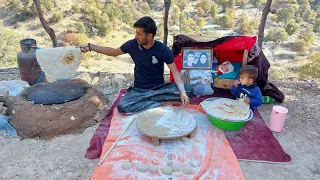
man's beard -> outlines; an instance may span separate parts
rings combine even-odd
[[[144,41],[138,41],[137,39],[138,44],[144,46],[142,45],[147,45],[147,39],[142,40]]]

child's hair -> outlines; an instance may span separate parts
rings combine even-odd
[[[256,66],[250,65],[247,65],[243,66],[240,70],[239,75],[244,74],[248,74],[250,79],[253,79],[253,81],[257,81],[256,80],[258,76],[258,68],[254,67]]]

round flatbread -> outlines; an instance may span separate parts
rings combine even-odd
[[[80,62],[80,55],[81,53],[80,48],[77,48],[73,46],[65,46],[67,47],[46,48],[37,50],[36,53],[38,63],[47,76],[54,78],[69,78],[74,76],[79,66]]]
[[[219,99],[211,100],[207,100],[202,102],[201,105],[208,114],[214,117],[225,120],[232,120],[237,121],[246,120],[249,118],[250,114],[250,106],[243,101],[241,100],[236,100],[225,98],[217,98]]]

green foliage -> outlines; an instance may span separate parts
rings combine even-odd
[[[299,28],[299,25],[298,24],[294,22],[292,22],[288,23],[285,27],[285,30],[289,36],[290,36],[297,32]]]
[[[298,41],[293,43],[291,47],[292,50],[298,52],[298,54],[302,55],[306,52],[307,48],[306,42],[304,40],[300,39]]]
[[[144,3],[142,7],[142,8],[144,12],[144,13],[149,14],[151,10],[149,4],[148,3]]]
[[[315,40],[315,33],[313,32],[313,28],[312,26],[308,26],[306,30],[304,30],[300,31],[300,34],[298,38],[301,39],[303,39],[306,43],[307,46],[309,46],[313,44]]]
[[[250,0],[236,0],[235,4],[241,8],[245,8],[249,1]]]
[[[51,11],[54,7],[54,0],[43,0],[41,1],[40,2],[40,3],[42,10],[44,13],[48,11]]]
[[[184,9],[185,9],[188,4],[188,0],[179,0],[176,4],[179,8],[182,12]]]
[[[201,7],[197,7],[197,16],[199,17],[203,17],[205,13],[203,9]]]
[[[111,21],[110,20],[110,19],[106,13],[102,13],[104,14],[100,17],[99,22],[100,23],[96,25],[97,29],[99,29],[99,34],[100,36],[104,36],[111,32],[113,29],[113,25]]]
[[[240,22],[239,33],[244,35],[246,34],[250,34],[255,30],[257,29],[258,25],[258,21],[255,19],[254,19],[250,21],[249,21],[247,16],[245,15],[244,15],[240,18]]]
[[[229,29],[233,29],[234,28],[234,24],[232,19],[228,16],[224,15],[226,16],[218,17],[216,19],[217,24],[221,26],[223,28]]]
[[[106,4],[103,10],[103,12],[105,12],[111,20],[117,19],[121,19],[122,13],[121,9],[115,4],[111,3],[110,4]],[[143,8],[147,8],[143,10],[145,11],[148,11],[148,9],[150,13],[150,9],[149,5],[148,7],[143,6]],[[149,12],[145,12],[147,13]]]
[[[0,67],[16,66],[17,62],[17,54],[20,50],[19,41],[21,40],[21,36],[13,31],[9,29],[4,27],[0,24]]]
[[[308,22],[314,15],[314,14],[310,6],[309,1],[301,1],[300,4],[299,8],[299,12],[304,21]]]
[[[216,20],[217,24],[221,26],[223,28],[232,29],[234,28],[234,24],[233,20],[235,13],[236,12],[232,9],[228,8],[227,7],[225,15],[221,17],[217,17]]]
[[[285,30],[283,28],[277,27],[278,28],[274,28],[270,30],[269,31],[266,36],[265,39],[267,41],[272,41],[278,44],[281,42],[286,41],[288,38],[289,37]]]
[[[86,28],[83,22],[79,22],[75,23],[75,26],[77,33],[84,34],[86,33]]]
[[[214,1],[219,5],[217,6],[221,6],[223,9],[223,11],[226,11],[227,7],[228,8],[234,9],[235,7],[236,1],[234,0],[216,0],[218,1]]]
[[[262,5],[266,3],[266,0],[249,0],[249,3],[253,5],[254,7],[258,8],[262,6]]]
[[[134,24],[134,18],[133,13],[132,13],[130,8],[125,8],[123,12],[122,21],[127,24],[131,26],[132,25]]]
[[[180,26],[179,24],[180,30],[182,30],[186,29],[188,18],[187,20],[187,15],[183,12],[181,12],[180,15]]]
[[[281,22],[285,24],[286,25],[291,21],[294,19],[295,15],[295,10],[293,6],[290,6],[286,8],[281,8],[277,13],[277,22]]]
[[[204,28],[206,23],[204,18],[199,17],[197,21],[198,26],[200,29]]]
[[[180,23],[180,10],[178,6],[174,5],[172,8],[171,14],[170,12],[169,15],[171,15],[171,25],[179,25]]]
[[[71,33],[67,33],[64,37],[63,35],[62,41],[63,45],[67,46],[71,45],[78,46],[84,43],[88,42],[88,39],[86,35],[85,34]]]
[[[317,17],[315,20],[315,22],[313,30],[316,32],[320,32],[320,17]]]
[[[319,52],[315,52],[317,53],[312,54],[310,58],[310,63],[304,65],[298,68],[299,76],[304,78],[309,77],[317,79],[320,79],[320,54]]]
[[[80,12],[81,8],[78,4],[73,4],[71,7],[71,9],[75,12]]]
[[[156,37],[161,40],[165,39],[164,38],[164,24],[162,20],[157,26],[157,30],[158,28],[157,32]]]
[[[213,18],[215,18],[219,11],[218,6],[218,4],[214,3],[213,3],[211,8],[210,13]]]
[[[205,12],[206,13],[210,11],[211,9],[211,4],[212,4],[210,0],[201,0],[197,3],[196,7],[201,7]]]
[[[63,18],[63,16],[61,12],[56,12],[48,19],[49,23],[56,23],[62,20]]]

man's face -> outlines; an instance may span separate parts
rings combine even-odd
[[[147,37],[148,36],[144,33],[143,28],[136,28],[136,33],[135,38],[137,41],[139,45],[146,45],[148,41]]]
[[[206,55],[201,55],[200,60],[201,63],[204,64],[206,63],[207,59]]]
[[[240,84],[243,85],[248,85],[253,83],[253,79],[250,79],[249,74],[243,73],[240,75],[239,74],[240,78]]]
[[[194,54],[188,54],[187,58],[187,62],[188,64],[192,64],[194,61]]]

